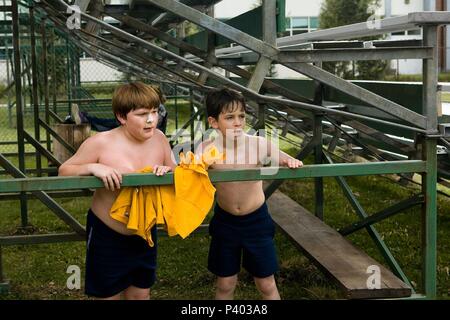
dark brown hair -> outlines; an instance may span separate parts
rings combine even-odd
[[[126,116],[130,111],[141,108],[152,109],[158,108],[160,103],[160,99],[156,91],[150,86],[141,82],[135,82],[126,84],[120,86],[115,89],[112,100],[112,109],[117,118],[118,115],[126,119]]]
[[[160,103],[163,104],[166,102],[166,98],[160,87],[156,85],[150,85],[155,91],[158,95],[160,100]]]
[[[246,104],[244,96],[239,92],[235,90],[227,88],[220,88],[211,91],[206,95],[205,102],[207,111],[207,115],[212,117],[218,119],[219,114],[225,110],[226,111],[230,110],[233,111],[236,106],[241,105],[245,113],[246,111]]]

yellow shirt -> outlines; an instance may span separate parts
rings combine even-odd
[[[179,234],[182,238],[186,237],[200,225],[208,213],[214,201],[215,188],[210,181],[206,168],[216,160],[223,158],[223,154],[219,154],[217,148],[213,147],[208,149],[201,157],[195,156],[192,152],[188,152],[186,156],[180,153],[180,164],[175,168],[174,177],[174,185],[126,187],[121,191],[110,210],[110,216],[120,222],[126,224],[127,228],[146,240],[150,246],[154,245],[150,232],[151,228],[156,224],[165,224],[170,237]],[[147,167],[137,172],[142,173],[153,172],[151,167]]]

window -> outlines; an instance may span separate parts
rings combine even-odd
[[[296,18],[292,18],[291,22],[292,28],[308,28],[308,17],[294,17]]]
[[[407,34],[410,35],[421,35],[421,29],[417,29],[415,30],[411,30],[407,31]]]
[[[305,16],[303,17],[287,17],[286,20],[286,34],[288,35],[292,35],[304,33],[313,31],[317,29],[319,24],[318,19],[318,17],[311,17]]]
[[[310,25],[309,25],[311,29],[317,29],[319,25],[319,22],[318,17],[310,17]]]

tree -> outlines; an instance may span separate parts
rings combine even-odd
[[[322,5],[319,17],[319,27],[323,29],[356,23],[368,21],[373,14],[373,9],[379,5],[380,0],[325,0]],[[323,68],[330,72],[346,79],[378,79],[382,78],[387,65],[386,61],[369,60],[371,61],[343,62],[327,62],[323,63]],[[363,38],[364,41],[375,40],[375,37]]]

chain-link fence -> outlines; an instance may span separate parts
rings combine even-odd
[[[0,19],[0,153],[8,157],[13,163],[17,161],[18,145],[18,138],[16,104],[16,81],[20,81],[21,89],[21,100],[23,108],[23,125],[25,132],[35,139],[39,138],[41,145],[52,151],[52,138],[46,129],[46,124],[50,127],[61,121],[69,114],[71,103],[76,102],[80,106],[80,110],[88,112],[99,117],[111,118],[111,99],[114,88],[124,77],[122,73],[95,60],[82,51],[61,32],[55,28],[53,23],[44,15],[23,3],[19,3],[19,22],[18,27],[20,55],[20,71],[16,75],[13,45],[13,33],[12,12],[1,12]],[[27,140],[25,150],[27,157],[33,155],[36,149]],[[11,6],[11,0],[0,0],[0,4],[4,6]],[[34,115],[35,105],[37,105],[40,120],[36,120]],[[36,122],[45,122],[39,125],[39,132],[35,131]]]
[[[83,51],[74,39],[69,39],[66,33],[60,32],[51,19],[52,17],[42,13],[38,7],[28,6],[26,2],[19,2],[19,22],[17,26],[19,46],[20,71],[16,72],[15,52],[13,48],[13,25],[12,12],[1,12],[0,19],[0,153],[16,165],[19,161],[19,143],[21,135],[17,127],[16,96],[16,81],[20,82],[21,98],[25,144],[25,151],[27,175],[32,174],[36,166],[36,144],[33,139],[50,152],[54,152],[55,135],[52,131],[58,123],[62,123],[70,115],[71,105],[76,103],[81,111],[99,118],[114,119],[110,104],[115,87],[124,82],[136,79],[159,85],[167,98],[166,107],[169,115],[166,132],[169,138],[174,135],[174,144],[193,138],[192,128],[182,126],[191,119],[194,127],[204,120],[204,115],[200,113],[192,120],[192,115],[196,113],[202,104],[202,94],[191,89],[169,82],[145,78],[136,78],[128,73],[120,71],[95,59],[87,53]],[[52,161],[47,162],[48,156],[41,156],[43,169]],[[11,6],[11,0],[0,0],[0,4]],[[176,134],[176,130],[184,128],[183,134]],[[40,117],[34,116],[37,109]]]

